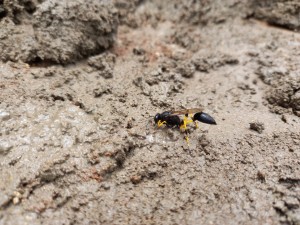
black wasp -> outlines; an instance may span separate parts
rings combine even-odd
[[[208,114],[203,112],[203,108],[194,108],[190,109],[186,109],[178,111],[166,111],[162,113],[157,113],[154,118],[155,123],[160,127],[164,125],[171,128],[172,127],[178,127],[183,130],[186,131],[187,125],[188,124],[194,122],[197,128],[198,126],[196,122],[197,121],[199,121],[203,123],[209,124],[216,125],[216,121]],[[185,115],[183,119],[180,118],[179,115]],[[186,132],[186,137],[187,143],[188,141],[188,137]],[[195,114],[192,117],[191,114]]]

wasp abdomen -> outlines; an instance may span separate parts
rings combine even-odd
[[[199,112],[199,113],[194,114],[193,119],[193,121],[197,120],[203,123],[209,124],[213,124],[215,125],[217,124],[215,120],[208,114],[203,112]]]

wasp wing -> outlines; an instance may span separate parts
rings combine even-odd
[[[203,110],[202,108],[193,108],[189,109],[185,109],[177,111],[171,111],[171,115],[181,115],[188,114],[192,114],[200,112],[204,111]]]

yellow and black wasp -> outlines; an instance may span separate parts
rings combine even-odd
[[[182,130],[186,132],[186,141],[189,142],[189,141],[186,130],[188,124],[193,122],[195,125],[197,129],[198,127],[196,120],[197,121],[208,124],[216,125],[217,124],[215,120],[208,114],[203,112],[203,108],[194,108],[190,109],[186,109],[177,111],[166,111],[162,113],[157,113],[154,118],[155,123],[160,127],[164,125],[165,125],[170,128],[174,127],[178,127]],[[179,115],[184,115],[183,119],[180,118]]]

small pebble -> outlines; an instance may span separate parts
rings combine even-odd
[[[252,122],[254,123],[250,123],[250,129],[255,131],[261,134],[265,128],[263,123],[257,122]]]
[[[14,197],[13,200],[13,204],[15,205],[19,203],[20,201],[21,200],[17,197]]]
[[[13,145],[8,142],[2,141],[0,143],[0,155],[3,154],[1,155],[6,155],[13,147]]]
[[[9,113],[4,111],[1,111],[0,109],[0,121],[5,121],[10,119],[11,117]]]
[[[133,176],[130,178],[130,179],[133,184],[137,184],[141,182],[142,178],[141,176],[137,175]]]

